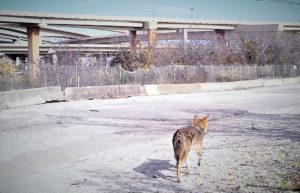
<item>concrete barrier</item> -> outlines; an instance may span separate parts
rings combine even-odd
[[[252,88],[261,87],[263,86],[263,80],[261,79],[258,79],[256,80],[239,81],[236,81],[235,83],[234,90],[239,90]]]
[[[160,95],[160,94],[158,90],[158,85],[144,85],[143,87],[145,91],[146,95],[151,95],[149,96],[154,95]]]
[[[230,82],[211,83],[201,83],[201,91],[208,92],[217,91],[234,90],[238,90],[252,88],[264,86],[262,80],[258,79],[259,80],[240,81]]]
[[[284,85],[293,84],[300,83],[300,77],[297,77],[293,78],[286,78],[282,79],[282,81]]]
[[[30,105],[40,104],[53,101],[64,101],[67,99],[77,100],[84,99],[90,99],[92,98],[97,99],[122,98],[131,96],[154,95],[177,94],[189,93],[206,92],[215,91],[236,90],[267,86],[276,86],[300,83],[300,77],[293,78],[265,80],[260,79],[256,80],[242,81],[231,82],[209,83],[181,84],[143,85],[119,85],[103,86],[81,87],[69,87],[64,90],[65,97],[59,86],[42,88],[20,90],[12,91],[0,92],[0,110],[3,109],[18,107]]]
[[[283,80],[281,79],[270,79],[268,80],[263,80],[263,86],[282,86],[283,84]]]
[[[10,91],[0,92],[0,110],[3,109],[13,108],[18,107],[40,104],[48,102],[57,101],[64,101],[67,99],[66,98],[63,94],[60,86],[56,86],[52,87],[38,88],[33,89],[29,89]]]
[[[144,88],[140,85],[111,85],[109,86],[101,86],[81,87],[70,87],[66,88],[64,92],[66,97],[67,97],[73,100],[88,99],[92,99],[90,98],[97,99],[102,99],[117,98],[121,98],[133,96],[138,96],[145,95]]]
[[[259,87],[270,86],[280,86],[286,84],[293,84],[300,83],[300,77],[296,77],[294,78],[278,79],[262,80],[264,79],[250,80],[243,81],[227,82],[202,83],[188,84],[173,84],[151,85],[144,85],[145,93],[148,95],[153,95],[176,94],[186,93],[209,92],[219,91],[234,90],[239,90]]]
[[[201,89],[200,84],[196,83],[192,84],[169,84],[151,85],[145,85],[144,88],[147,95],[156,95],[161,94],[159,95],[176,94],[193,93],[200,92]]]

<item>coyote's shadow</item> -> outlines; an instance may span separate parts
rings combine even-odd
[[[169,173],[169,171],[175,172],[175,166],[171,164],[170,165],[170,160],[164,160],[152,159],[148,159],[148,161],[133,169],[135,171],[144,175],[148,178],[159,178],[171,180],[175,176],[170,176],[163,173]],[[163,172],[164,171],[166,172]]]

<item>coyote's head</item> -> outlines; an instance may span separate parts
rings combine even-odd
[[[197,115],[194,116],[194,118],[193,122],[194,126],[199,128],[203,129],[205,133],[207,133],[208,127],[208,123],[209,113],[208,115],[202,118],[198,118],[200,117]]]

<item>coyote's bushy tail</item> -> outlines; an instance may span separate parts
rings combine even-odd
[[[178,160],[179,162],[181,151],[180,153],[182,145],[182,141],[178,138],[174,138],[175,140],[173,142],[174,156],[177,162]]]

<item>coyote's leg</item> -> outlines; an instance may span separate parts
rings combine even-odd
[[[202,141],[201,141],[198,146],[197,149],[197,153],[199,158],[198,162],[198,166],[200,166],[201,159],[203,154],[202,145]]]
[[[177,174],[177,178],[178,182],[180,182],[181,174],[181,170],[182,164],[183,164],[181,160],[179,160],[176,162]]]
[[[189,156],[187,152],[186,165],[186,174],[190,174],[190,167]]]
[[[187,161],[188,153],[188,151],[185,151],[182,156],[182,157],[179,158],[179,161],[177,161],[177,176],[178,182],[180,182],[181,174],[181,170],[183,164],[185,164],[183,163]]]

